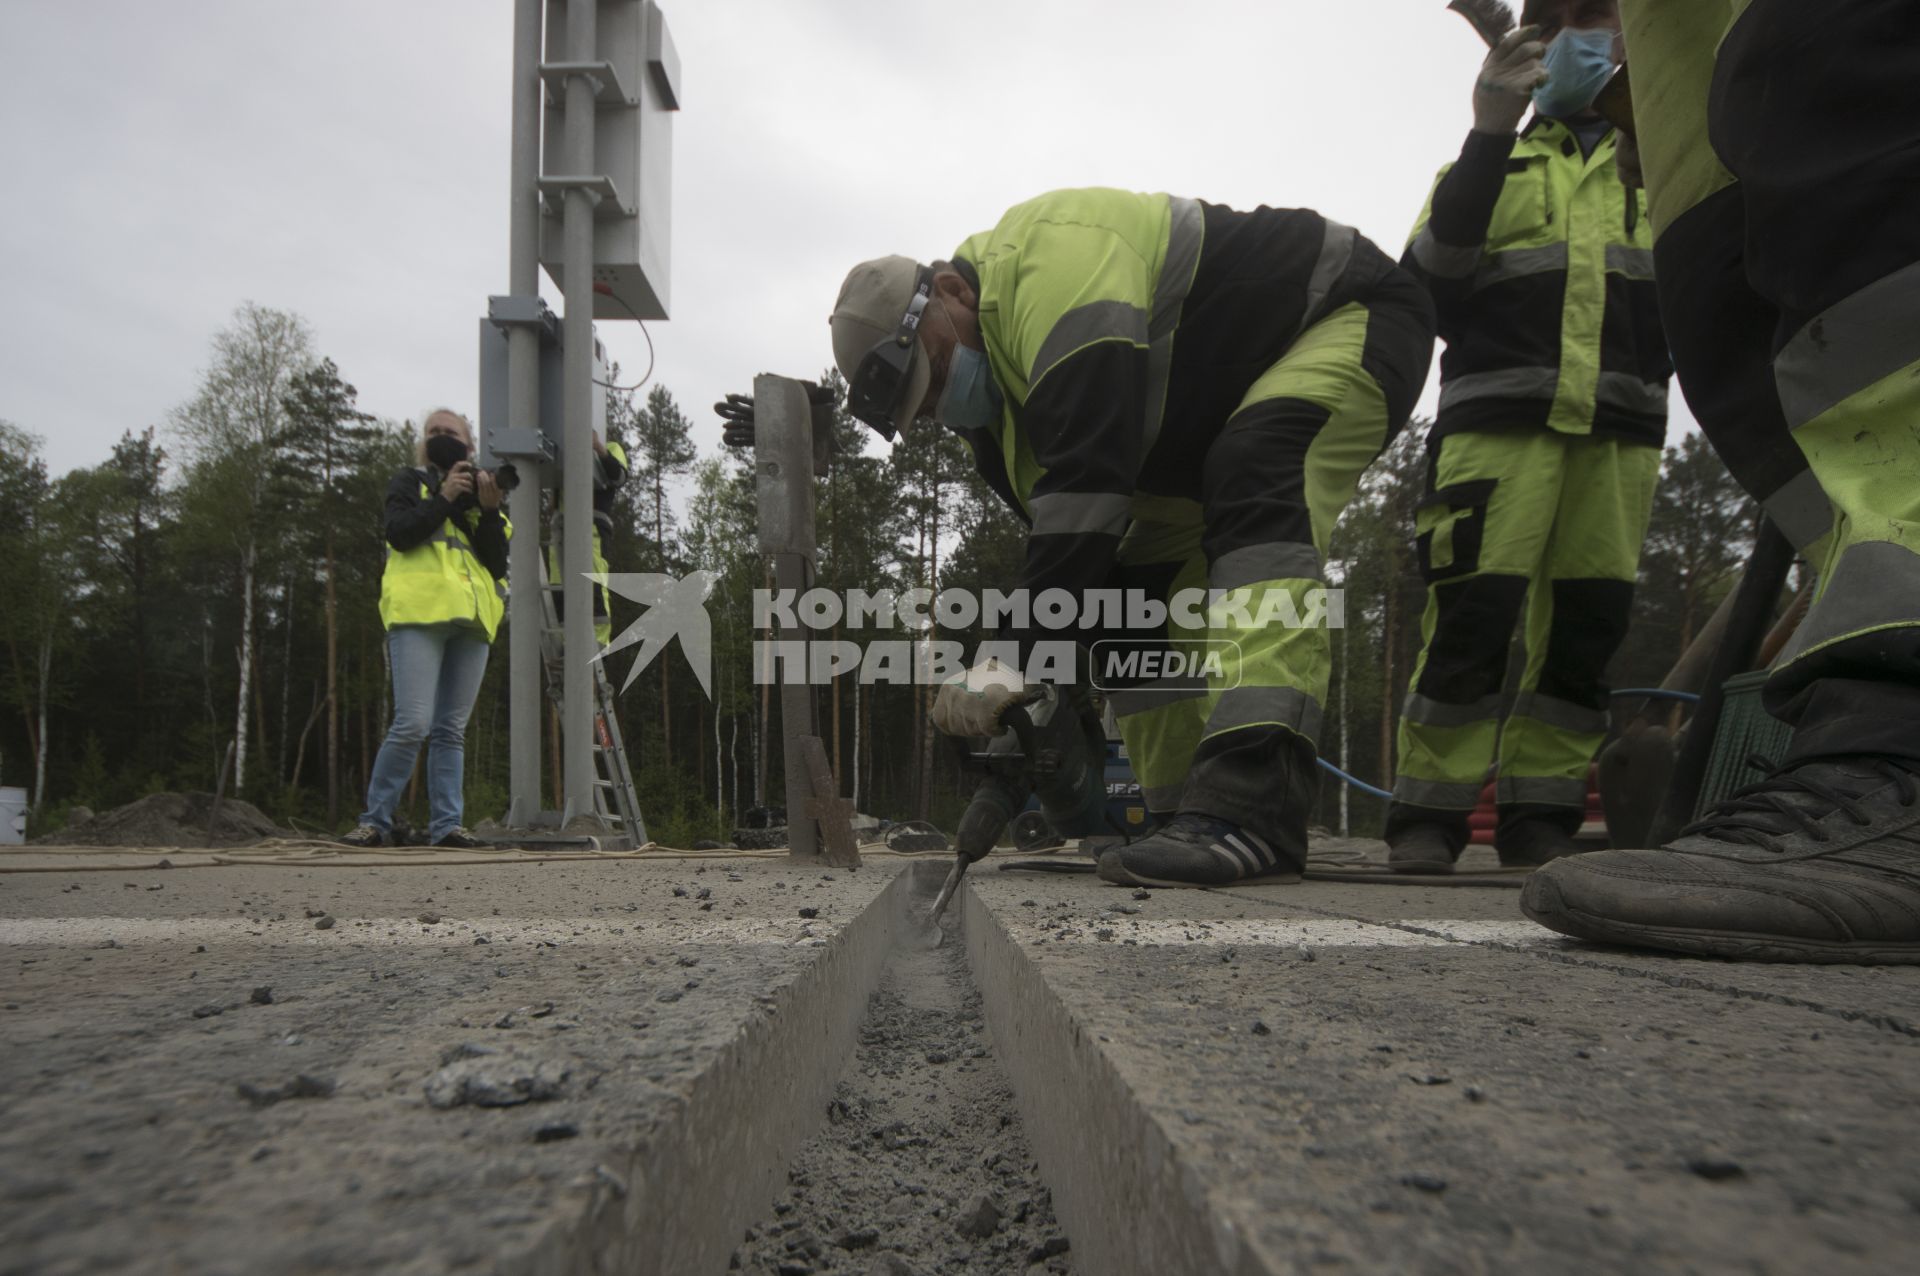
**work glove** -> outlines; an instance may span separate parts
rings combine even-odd
[[[751,395],[729,393],[724,401],[714,404],[714,411],[723,419],[723,443],[734,447],[752,447],[754,443],[754,401]],[[834,413],[839,405],[838,393],[831,387],[803,380],[810,407],[812,425],[817,435],[830,432]]]
[[[1001,715],[1007,708],[1039,698],[1043,693],[1043,687],[1029,685],[1017,670],[1000,662],[997,657],[991,657],[949,680],[938,691],[932,712],[933,724],[943,734],[959,737],[992,737],[1002,730]]]
[[[1644,189],[1645,184],[1640,155],[1636,140],[1623,132],[1616,132],[1615,162],[1617,174],[1623,185],[1630,189]]]
[[[1490,50],[1477,77],[1473,95],[1474,131],[1493,134],[1513,134],[1529,108],[1533,91],[1549,78],[1542,61],[1546,47],[1536,38],[1540,29],[1536,24],[1514,29]]]

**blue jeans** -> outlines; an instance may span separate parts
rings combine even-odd
[[[393,721],[373,765],[362,822],[391,834],[394,811],[411,776],[422,741],[430,742],[426,772],[431,814],[429,841],[436,842],[463,823],[464,734],[486,667],[490,644],[481,630],[455,624],[395,625],[388,634],[395,707]]]

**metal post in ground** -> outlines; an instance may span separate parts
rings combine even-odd
[[[541,756],[542,680],[540,633],[543,625],[539,576],[541,483],[534,472],[508,496],[509,517],[520,534],[509,546],[509,676],[510,802],[506,823],[513,827],[530,827],[541,809]],[[538,297],[539,209],[542,0],[515,0],[510,161],[510,236],[509,293],[516,297]],[[533,327],[520,325],[508,329],[508,406],[510,425],[527,429],[539,420],[539,335]]]
[[[577,184],[565,190],[562,233],[564,316],[563,339],[562,556],[564,596],[563,740],[566,818],[595,818],[592,659],[596,652],[592,622],[592,591],[583,577],[591,570],[593,431],[593,329],[594,211],[599,197]],[[564,99],[567,172],[577,175],[596,174],[595,141],[596,83],[591,76],[577,70],[566,78]],[[579,0],[566,7],[567,60],[579,65],[595,62],[597,4]]]
[[[772,559],[775,588],[797,597],[811,587],[814,561],[814,492],[811,411],[804,386],[792,379],[763,373],[754,382],[754,444],[760,547]],[[815,733],[813,688],[805,682],[805,657],[797,667],[777,661],[772,671],[779,679],[780,721],[790,855],[812,857],[816,852],[815,824],[808,814],[812,792],[802,741]],[[805,626],[781,626],[780,640],[805,642],[812,635]]]

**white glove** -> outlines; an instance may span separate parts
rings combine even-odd
[[[932,712],[933,724],[944,734],[960,737],[991,737],[1001,732],[1000,715],[1010,706],[1031,701],[1043,694],[1043,687],[1029,685],[1017,670],[1000,662],[997,657],[990,657],[966,672],[947,681],[938,691]]]
[[[1526,26],[1514,29],[1489,52],[1477,77],[1473,97],[1474,131],[1498,134],[1513,134],[1529,107],[1533,90],[1549,79],[1543,65],[1545,47],[1537,38],[1540,27]]]

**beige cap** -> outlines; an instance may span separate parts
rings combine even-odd
[[[894,337],[914,296],[921,265],[909,257],[894,255],[865,262],[853,268],[844,283],[830,319],[834,359],[842,374],[852,383],[859,364],[876,344]],[[893,417],[896,425],[906,425],[928,390],[932,374],[916,339],[911,348],[912,357],[904,388],[894,405]]]

